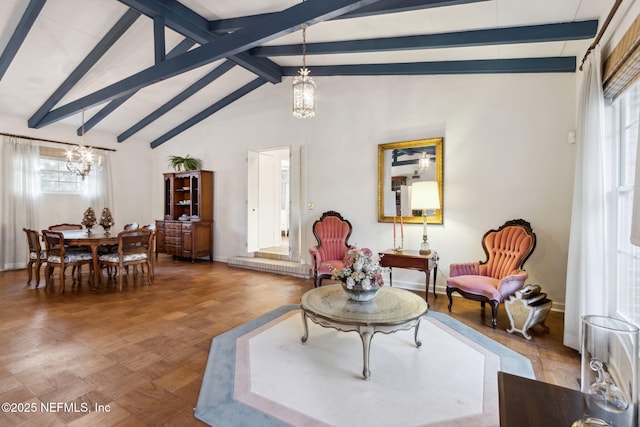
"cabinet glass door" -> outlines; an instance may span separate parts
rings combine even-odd
[[[164,180],[164,213],[165,219],[173,219],[172,204],[172,196],[171,179],[167,177]]]
[[[199,185],[199,180],[197,176],[192,176],[191,179],[191,217],[199,217],[199,191],[198,193]]]

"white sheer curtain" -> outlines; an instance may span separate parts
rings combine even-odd
[[[113,192],[110,153],[106,151],[99,151],[98,153],[101,159],[102,170],[92,170],[85,180],[85,184],[83,196],[86,206],[84,208],[92,207],[96,214],[99,223],[101,212],[105,207],[109,208],[115,217],[113,202]]]
[[[6,270],[24,268],[28,260],[28,247],[25,233],[22,228],[36,228],[37,220],[36,216],[40,193],[39,158],[38,145],[29,140],[5,136],[2,142],[0,184],[2,199],[0,210],[0,270]]]
[[[640,246],[640,135],[638,138],[638,144],[636,148],[636,157],[635,168],[633,202],[630,240],[633,245]]]
[[[576,165],[567,270],[565,307],[564,344],[575,349],[580,349],[581,317],[586,314],[607,314],[608,297],[607,288],[607,245],[605,230],[607,226],[605,209],[607,182],[605,173],[607,157],[604,148],[605,137],[604,104],[601,75],[600,47],[596,46],[589,56],[585,68],[578,109],[578,119]]]

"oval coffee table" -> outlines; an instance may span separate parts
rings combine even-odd
[[[301,306],[304,328],[304,336],[300,339],[306,344],[309,335],[307,322],[308,318],[320,326],[334,328],[343,332],[355,331],[359,333],[363,346],[363,374],[365,380],[370,378],[369,362],[370,346],[373,335],[378,332],[389,334],[401,330],[408,330],[415,327],[414,338],[415,343],[418,348],[422,345],[417,336],[421,318],[428,310],[427,303],[416,294],[402,289],[389,287],[382,287],[375,298],[367,302],[357,302],[350,299],[340,284],[317,287],[307,292],[301,298]]]

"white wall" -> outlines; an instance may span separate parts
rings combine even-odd
[[[526,266],[532,283],[540,284],[559,309],[563,307],[575,147],[567,142],[568,132],[575,129],[575,74],[524,74],[520,75],[498,75],[330,78],[317,78],[317,116],[310,120],[297,120],[290,116],[290,78],[278,85],[266,85],[152,151],[153,158],[152,213],[158,219],[162,211],[161,172],[168,171],[167,156],[189,154],[202,160],[203,168],[215,171],[214,258],[222,261],[245,252],[246,150],[279,147],[287,144],[303,146],[303,206],[314,201],[315,210],[305,211],[303,248],[313,244],[311,225],[325,210],[337,210],[353,223],[352,243],[378,251],[392,246],[392,225],[377,222],[377,144],[440,136],[444,136],[444,225],[430,225],[430,242],[441,258],[438,286],[443,287],[450,263],[484,259],[480,241],[483,233],[509,219],[522,218],[529,220],[538,236],[538,245]],[[424,274],[398,269],[394,274],[394,282],[409,287],[424,287]],[[418,248],[421,237],[421,225],[405,225],[405,248]],[[148,145],[148,141],[136,141],[136,145]]]
[[[444,224],[429,226],[430,244],[441,256],[438,286],[442,290],[450,263],[484,259],[480,243],[482,234],[509,219],[522,218],[529,220],[538,236],[538,246],[526,265],[532,283],[540,284],[560,310],[564,306],[566,263],[574,165],[574,146],[567,143],[567,134],[575,128],[575,74],[527,74],[519,75],[498,75],[330,78],[317,78],[317,116],[310,120],[295,120],[290,113],[291,95],[290,78],[278,85],[266,85],[152,151],[147,140],[132,138],[118,145],[114,137],[92,130],[86,137],[86,144],[118,149],[112,158],[115,193],[114,217],[120,226],[130,222],[148,223],[162,216],[162,173],[169,171],[167,156],[188,154],[201,160],[204,169],[214,170],[214,259],[221,261],[245,253],[246,215],[246,152],[250,149],[274,148],[289,145],[302,147],[302,206],[314,201],[315,210],[303,210],[303,254],[308,262],[307,247],[315,243],[310,226],[325,210],[337,210],[355,226],[350,242],[376,251],[392,247],[392,224],[377,222],[377,144],[440,136],[444,137]],[[26,128],[26,120],[1,115],[3,131],[79,143],[73,127],[57,124],[38,130]],[[77,201],[52,208],[43,205],[40,227],[59,222],[77,221],[86,206]],[[393,283],[415,289],[425,286],[423,273],[396,269]],[[405,248],[418,248],[422,233],[420,224],[405,225]]]

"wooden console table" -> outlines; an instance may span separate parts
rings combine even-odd
[[[439,258],[437,252],[432,252],[428,255],[423,255],[415,250],[405,250],[401,252],[395,252],[391,248],[383,251],[379,252],[381,266],[390,268],[390,284],[392,287],[392,269],[393,267],[423,271],[426,276],[425,300],[428,300],[428,294],[430,274],[430,270],[434,269],[433,291],[434,297],[437,298],[436,289],[436,285],[438,262]]]

